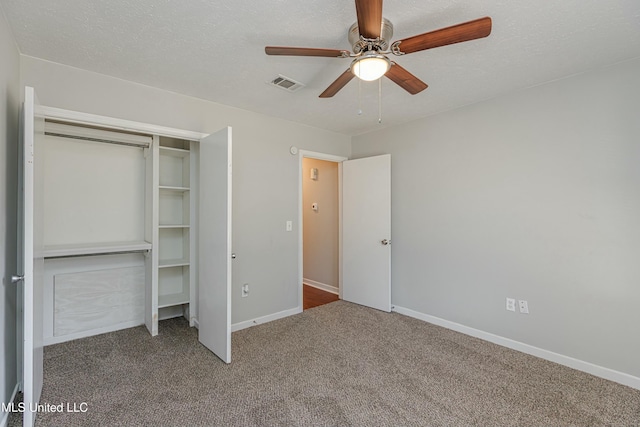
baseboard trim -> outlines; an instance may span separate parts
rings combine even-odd
[[[0,419],[0,427],[7,427],[8,425],[9,420],[10,412],[2,412],[2,416]],[[20,383],[16,383],[13,392],[9,401],[4,403],[9,404],[14,401],[18,392],[20,388]]]
[[[337,287],[319,282],[309,279],[303,278],[303,284],[320,289],[324,291],[329,292],[336,295],[339,295],[339,290]]]
[[[392,311],[449,329],[487,341],[528,354],[612,381],[640,390],[640,378],[621,372],[550,351],[497,335],[476,329],[450,321],[402,307],[394,305]]]
[[[265,316],[260,317],[245,321],[232,324],[231,328],[232,332],[234,332],[254,326],[266,323],[303,312],[301,307],[295,307],[297,308],[282,311]]]

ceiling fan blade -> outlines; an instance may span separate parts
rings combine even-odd
[[[331,57],[349,57],[349,52],[344,50],[311,48],[292,47],[270,46],[265,47],[266,55],[276,55],[299,56]]]
[[[392,61],[392,65],[385,75],[391,80],[413,95],[414,95],[422,91],[428,87],[428,85],[396,63]]]
[[[482,18],[418,35],[394,42],[392,48],[397,46],[400,52],[407,54],[433,48],[486,37],[491,33],[492,21],[490,17]]]
[[[355,0],[358,26],[360,35],[366,38],[373,39],[380,37],[382,20],[382,8],[383,0]]]
[[[349,68],[344,73],[337,78],[323,93],[318,96],[321,98],[327,98],[332,97],[348,83],[354,76],[354,75]]]

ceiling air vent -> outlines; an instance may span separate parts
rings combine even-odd
[[[270,82],[270,84],[282,89],[290,92],[294,92],[301,88],[305,86],[305,85],[288,77],[282,75],[278,75],[278,76]]]

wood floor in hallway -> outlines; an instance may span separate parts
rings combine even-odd
[[[339,300],[338,295],[307,285],[303,285],[303,309],[305,310]]]

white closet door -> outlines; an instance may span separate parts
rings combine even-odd
[[[42,169],[37,163],[43,160],[35,156],[37,144],[41,144],[44,137],[44,117],[36,117],[35,109],[37,102],[33,88],[26,86],[23,114],[23,142],[22,151],[23,157],[21,182],[22,186],[20,212],[22,224],[21,230],[23,290],[23,386],[25,410],[23,414],[23,426],[34,426],[36,412],[31,410],[36,408],[40,398],[43,384],[43,271],[44,267],[43,250],[44,245],[42,201]]]
[[[199,197],[198,252],[199,280],[198,307],[199,341],[226,363],[231,363],[231,252],[232,236],[231,232],[232,184],[232,153],[231,128],[227,127],[205,138],[200,141],[199,168]]]

